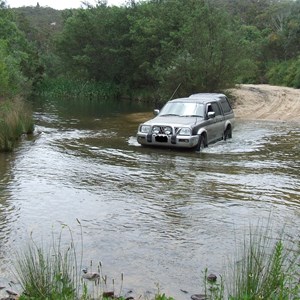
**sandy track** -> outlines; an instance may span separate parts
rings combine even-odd
[[[231,89],[230,93],[236,98],[234,108],[235,114],[237,118],[246,119],[279,120],[280,121],[293,121],[300,122],[300,89],[296,89],[285,87],[266,85],[261,85],[243,84],[245,85],[240,85],[235,89]]]

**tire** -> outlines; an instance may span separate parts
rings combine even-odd
[[[228,126],[224,132],[224,139],[225,141],[230,138],[232,138],[232,130],[230,126]]]
[[[198,152],[200,152],[206,147],[205,142],[205,138],[203,134],[199,136],[198,145],[197,143],[196,150]]]

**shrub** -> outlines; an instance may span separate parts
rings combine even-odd
[[[300,88],[300,57],[297,59],[295,59],[278,63],[274,63],[270,66],[269,67],[267,74],[268,79],[270,84],[278,85],[282,85],[296,88]]]

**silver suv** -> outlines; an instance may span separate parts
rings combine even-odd
[[[224,94],[210,93],[194,94],[186,98],[180,98],[168,101],[161,110],[153,110],[156,117],[144,123],[139,125],[137,136],[137,140],[141,145],[152,146],[171,147],[190,148],[194,148],[198,151],[219,140],[225,140],[232,137],[232,132],[234,125],[234,114],[230,104],[227,98]]]

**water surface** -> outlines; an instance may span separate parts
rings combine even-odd
[[[275,233],[285,226],[285,230],[299,240],[300,210],[300,126],[293,123],[237,120],[232,139],[212,145],[202,152],[147,148],[138,145],[134,136],[139,122],[151,115],[151,108],[125,103],[113,104],[109,102],[48,100],[34,102],[36,127],[34,135],[23,139],[12,154],[0,154],[0,285],[5,285],[11,278],[11,268],[14,250],[25,246],[31,233],[36,240],[47,243],[53,234],[59,232],[62,223],[67,224],[71,229],[76,242],[80,245],[81,227],[83,231],[84,249],[84,265],[89,266],[91,259],[95,264],[100,260],[109,279],[115,278],[117,285],[120,281],[120,274],[124,272],[124,290],[131,289],[134,293],[155,292],[157,282],[163,292],[178,299],[189,299],[191,294],[202,292],[202,274],[206,267],[213,273],[221,273],[228,258],[232,256],[250,225],[271,217]],[[184,294],[181,289],[189,292]]]

